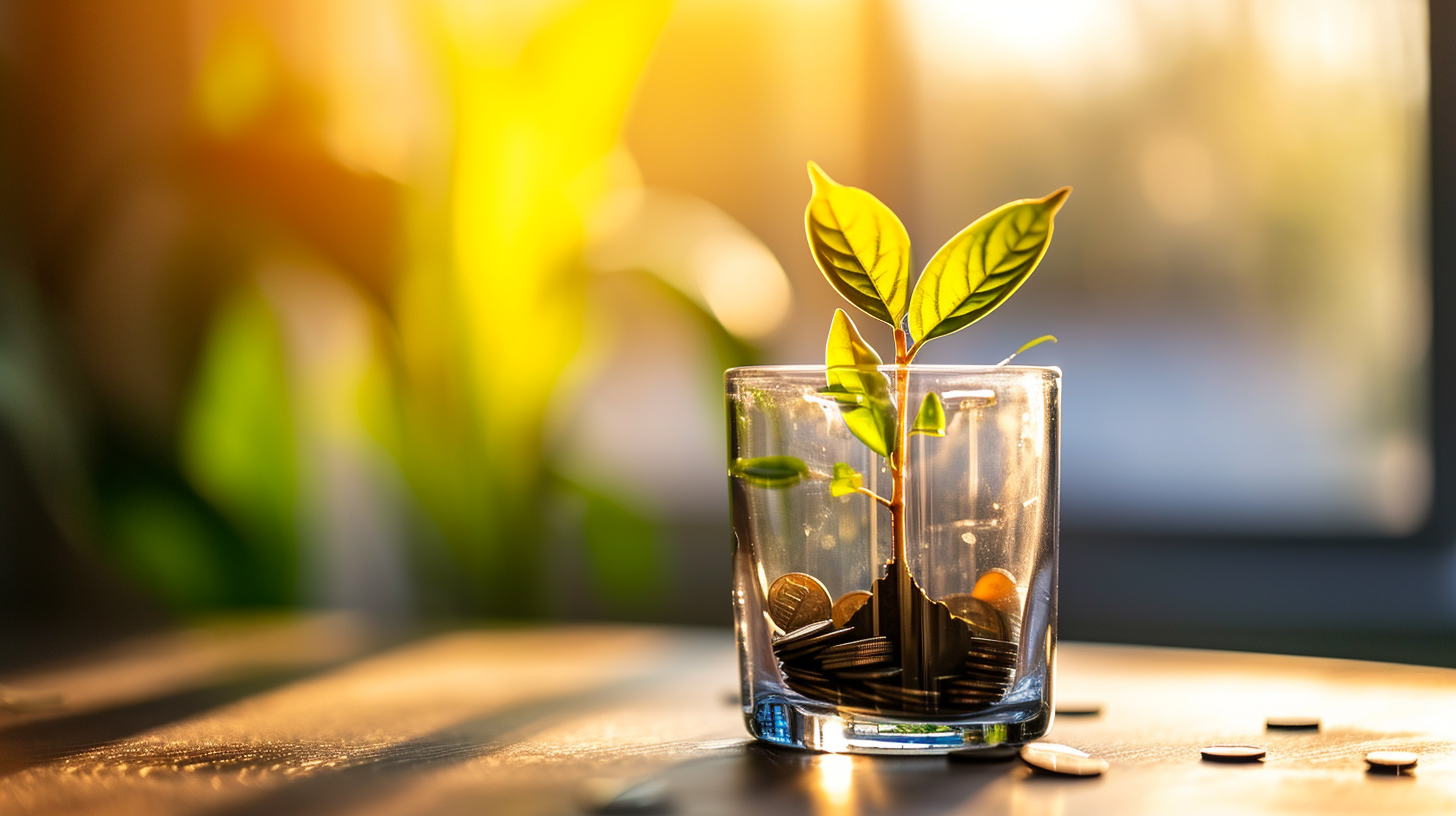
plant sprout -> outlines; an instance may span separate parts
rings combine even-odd
[[[889,568],[898,584],[899,603],[906,606],[900,620],[908,622],[913,582],[904,566],[906,559],[906,479],[910,435],[945,436],[946,416],[941,396],[928,392],[912,419],[907,413],[909,367],[928,341],[959,331],[991,314],[1027,280],[1046,253],[1053,233],[1053,219],[1072,190],[1066,186],[1041,198],[1017,200],[990,211],[959,232],[934,254],[911,290],[910,241],[903,225],[890,209],[867,191],[835,183],[812,161],[807,167],[814,187],[805,215],[808,241],[816,263],[830,284],[857,309],[892,326],[895,346],[894,382],[881,369],[883,358],[865,341],[844,309],[835,310],[826,346],[826,385],[818,392],[835,403],[851,434],[887,463],[893,492],[886,498],[864,487],[862,476],[846,463],[835,463],[831,473],[818,473],[797,457],[782,455],[736,460],[730,467],[731,476],[764,488],[788,488],[806,480],[827,480],[833,497],[863,494],[889,509],[894,553]],[[1032,346],[1056,338],[1046,335],[1018,349],[1002,365]]]
[[[881,371],[882,357],[865,341],[843,309],[835,310],[826,347],[826,385],[819,393],[834,400],[851,434],[888,462],[893,487],[888,499],[863,488],[861,475],[846,463],[836,463],[832,474],[818,473],[793,456],[775,456],[736,460],[731,475],[761,487],[780,488],[795,485],[805,478],[829,480],[832,496],[864,493],[891,510],[894,564],[905,560],[905,478],[909,435],[944,436],[946,420],[942,399],[934,392],[927,394],[911,424],[898,408],[908,401],[908,367],[928,341],[956,332],[984,318],[1008,299],[1033,272],[1047,251],[1053,232],[1053,218],[1072,190],[1066,186],[1042,198],[1017,200],[992,210],[959,232],[933,255],[911,293],[909,282],[910,239],[902,223],[888,207],[866,191],[836,183],[813,161],[807,165],[814,189],[806,211],[806,232],[815,261],[829,283],[855,307],[893,327],[895,347],[895,378],[892,397],[890,379]],[[1022,346],[1001,365],[1033,346],[1057,338],[1047,335]]]

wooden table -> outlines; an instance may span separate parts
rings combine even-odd
[[[1059,653],[1060,696],[1101,701],[1102,716],[1058,719],[1051,737],[1108,759],[1112,769],[1100,779],[1062,779],[1033,774],[1018,761],[976,766],[934,758],[870,758],[789,752],[748,742],[737,703],[734,649],[728,632],[599,626],[454,631],[391,643],[348,617],[220,626],[134,641],[64,666],[0,679],[12,692],[59,692],[59,708],[33,696],[29,711],[0,712],[0,813],[191,814],[580,814],[585,779],[640,779],[660,781],[669,801],[660,811],[687,814],[955,814],[1456,813],[1456,670],[1220,652],[1064,644]],[[1202,763],[1197,749],[1212,742],[1254,742],[1268,747],[1268,761],[1248,766]],[[1420,751],[1420,766],[1407,777],[1366,774],[1362,755],[1377,748]],[[1319,733],[1265,732],[1265,716],[1308,712],[1324,719]]]

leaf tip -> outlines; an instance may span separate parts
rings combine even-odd
[[[1054,214],[1062,207],[1074,189],[1070,186],[1064,186],[1046,196],[1042,200],[1047,206],[1051,213]]]
[[[813,185],[816,190],[821,187],[827,187],[835,184],[815,161],[809,160],[807,163],[807,169]]]

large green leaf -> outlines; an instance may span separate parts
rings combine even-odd
[[[903,224],[889,208],[868,192],[835,183],[812,161],[807,164],[813,185],[812,197],[806,209],[806,230],[812,254],[826,279],[850,302],[871,316],[897,327],[905,314],[909,287],[910,241]]]
[[[1064,187],[1042,198],[1021,200],[1006,204],[979,218],[947,242],[929,262],[912,295],[909,312],[909,326],[917,344],[957,331],[985,317],[1012,295],[1034,270],[1047,250],[1053,231],[1053,218],[1072,190]]]
[[[911,431],[912,434],[920,434],[937,437],[944,437],[947,423],[942,400],[935,391],[926,394],[918,413]]]
[[[878,368],[882,363],[881,358],[863,339],[846,313],[841,309],[836,309],[826,347],[827,387],[824,392],[835,397],[848,429],[873,451],[889,459],[895,446],[896,410],[891,398],[889,380]]]
[[[782,488],[797,485],[810,471],[805,462],[795,457],[779,455],[735,460],[730,466],[730,474],[756,486],[771,488]]]

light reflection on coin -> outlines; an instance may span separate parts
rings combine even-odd
[[[979,577],[972,591],[971,596],[986,602],[999,611],[1008,614],[1018,614],[1020,610],[1020,599],[1015,578],[1007,570],[996,568],[987,571]]]
[[[975,630],[974,634],[987,638],[1002,639],[1005,635],[1002,617],[990,603],[968,594],[954,594],[945,597],[942,601],[953,615],[970,623]]]
[[[1414,767],[1418,761],[1418,755],[1412,752],[1396,751],[1374,751],[1366,754],[1365,759],[1372,771],[1385,772],[1397,772]]]
[[[1065,746],[1049,743],[1031,743],[1021,748],[1020,757],[1025,763],[1038,770],[1060,775],[1083,777],[1099,775],[1108,769],[1108,763],[1104,760],[1088,756],[1082,752]]]
[[[850,618],[864,606],[872,597],[869,591],[856,590],[845,593],[833,603],[831,615],[833,623],[836,628],[842,628],[847,625]]]
[[[768,591],[768,612],[774,624],[784,631],[792,631],[812,623],[830,619],[831,615],[830,597],[824,585],[812,576],[803,573],[793,572],[781,576],[773,582]]]
[[[1241,744],[1220,744],[1204,747],[1200,753],[1204,760],[1216,762],[1255,762],[1262,759],[1266,756],[1266,750],[1260,746]]]

